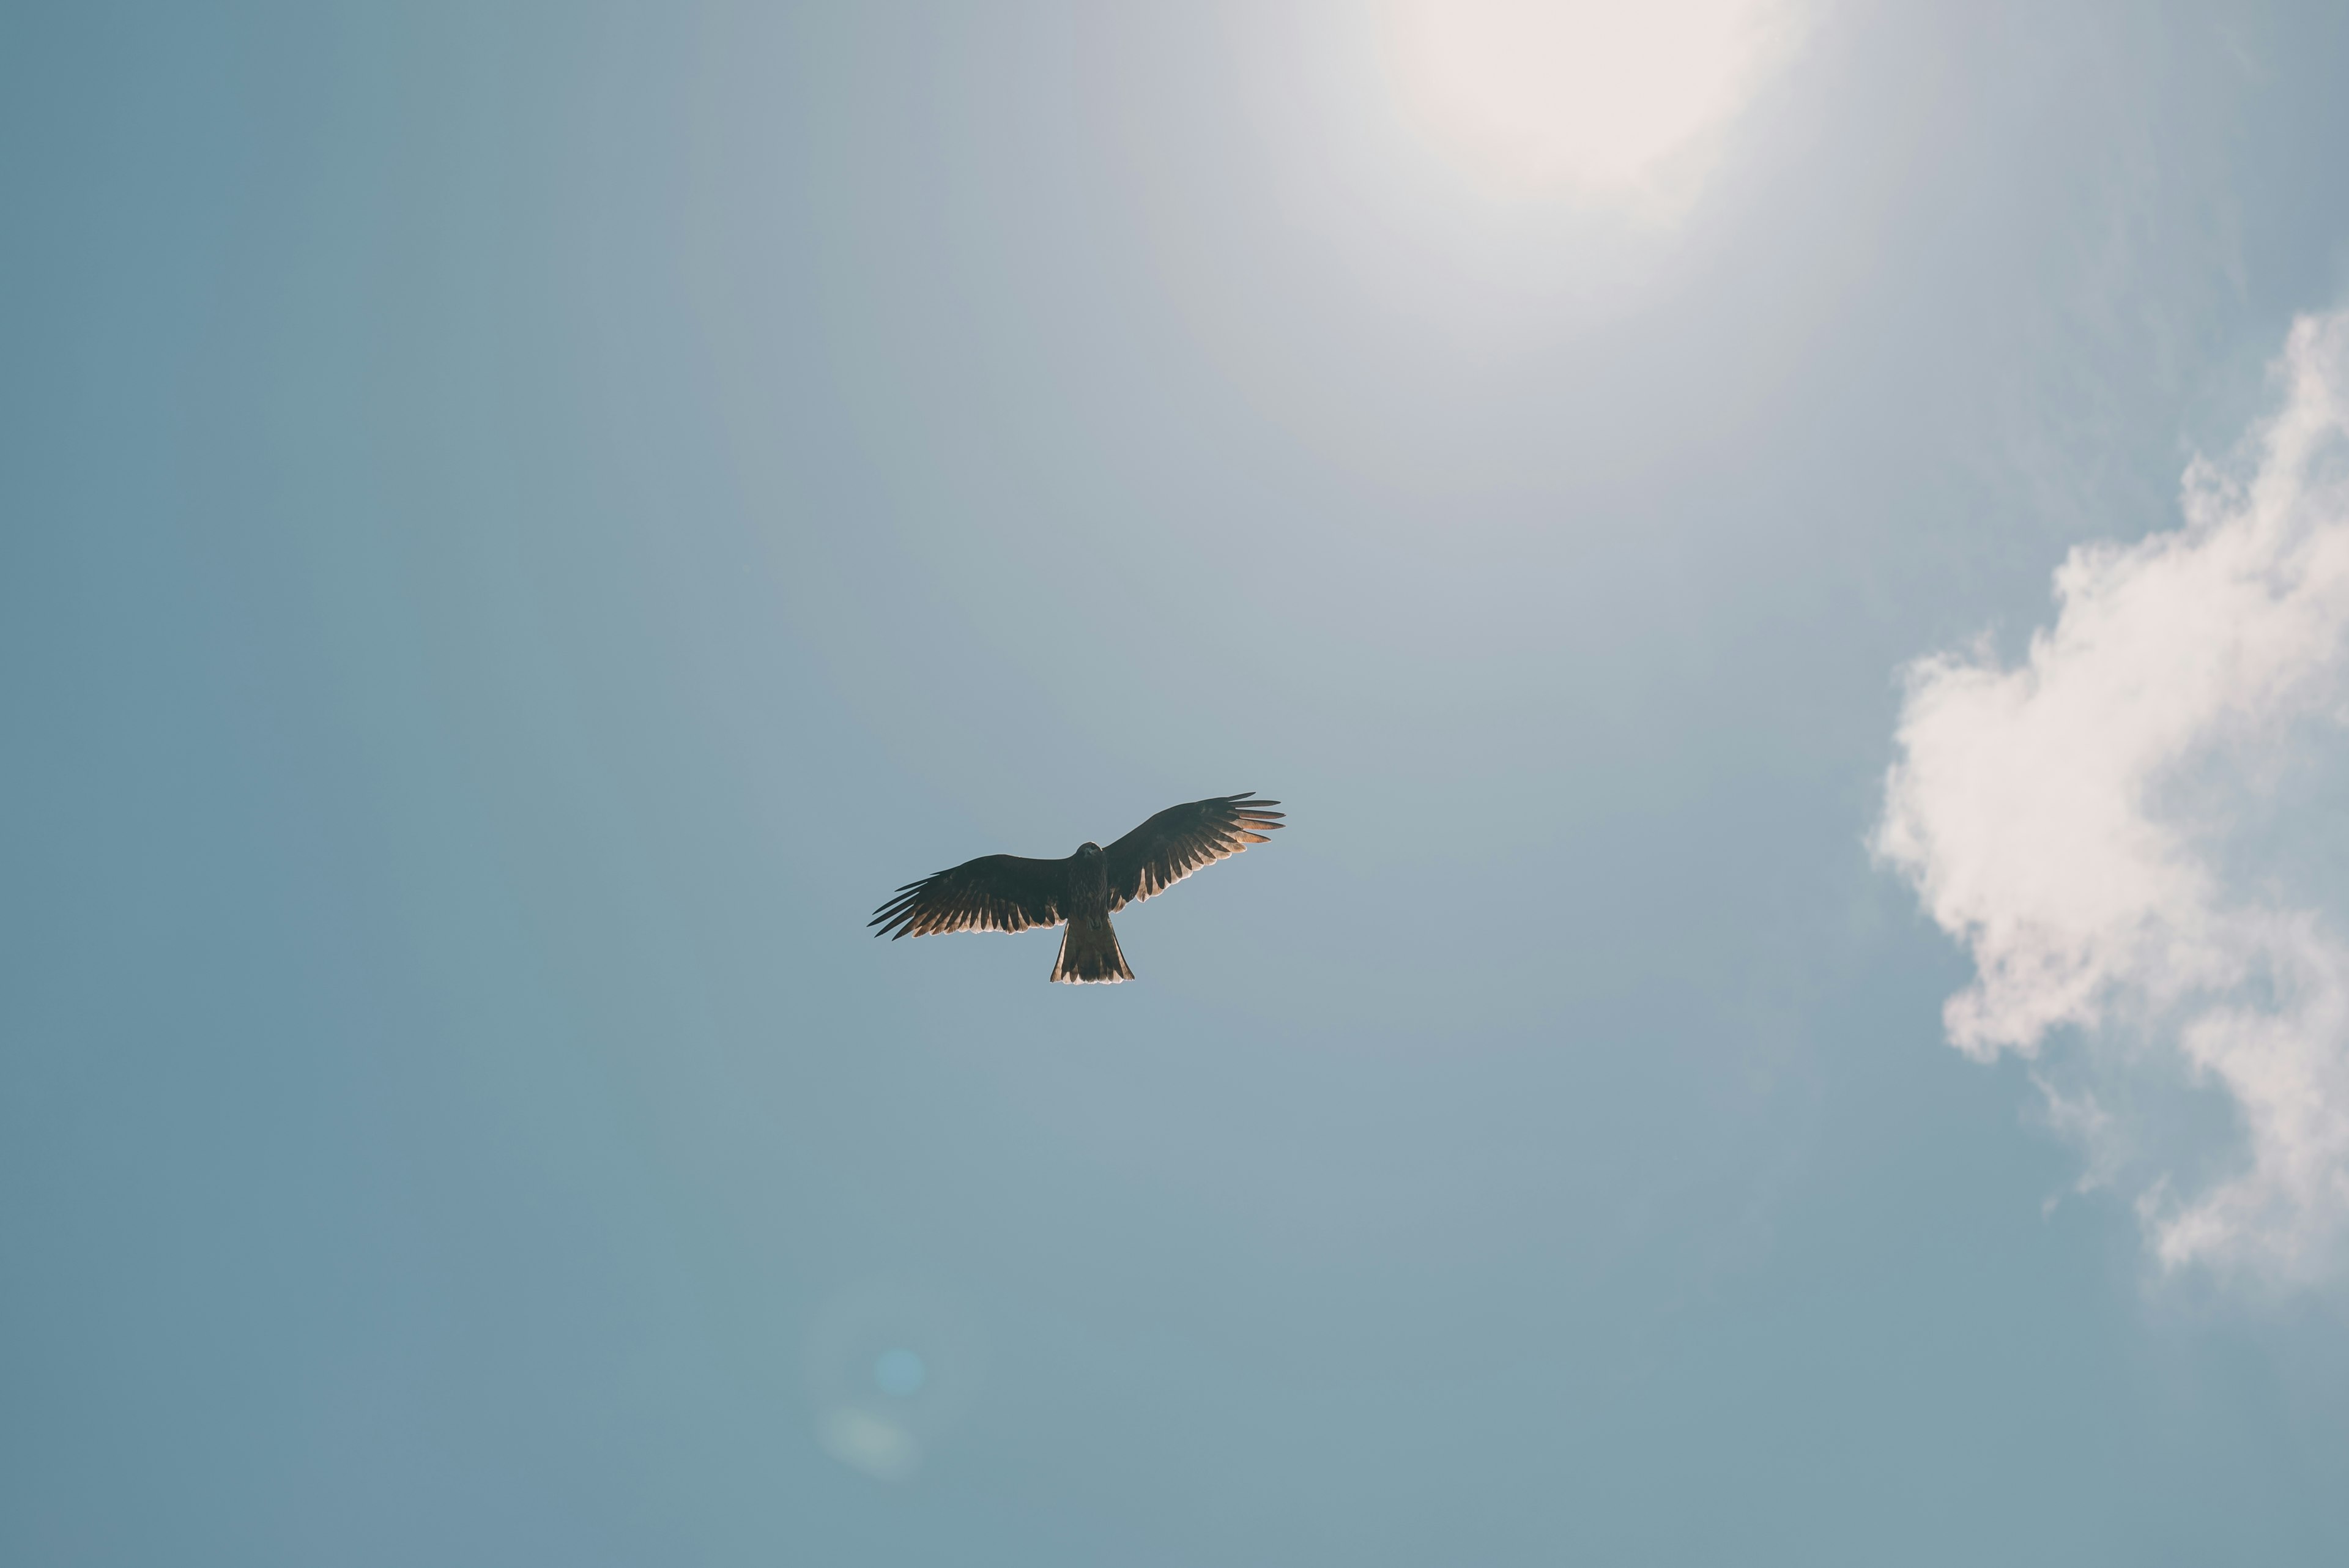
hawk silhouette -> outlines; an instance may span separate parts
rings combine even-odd
[[[904,886],[868,922],[893,939],[974,929],[1012,932],[1065,923],[1067,928],[1050,980],[1066,983],[1118,982],[1133,978],[1109,918],[1111,913],[1162,891],[1207,864],[1242,852],[1283,825],[1278,801],[1254,798],[1254,791],[1179,805],[1158,813],[1105,848],[1089,841],[1062,859],[1039,859],[1006,855],[984,856]]]

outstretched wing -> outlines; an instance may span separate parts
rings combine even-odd
[[[1060,907],[1067,884],[1067,862],[995,855],[977,858],[905,886],[867,922],[893,939],[974,929],[1015,932],[1034,927],[1056,925],[1064,918]]]
[[[1156,894],[1206,865],[1244,851],[1249,845],[1267,842],[1268,833],[1283,826],[1277,801],[1253,798],[1253,791],[1211,798],[1167,808],[1105,848],[1110,909],[1113,911]]]

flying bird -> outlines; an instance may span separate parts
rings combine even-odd
[[[1050,980],[1066,983],[1116,982],[1133,979],[1109,917],[1113,912],[1165,889],[1207,864],[1242,852],[1284,825],[1277,802],[1245,793],[1179,805],[1158,813],[1105,848],[1089,840],[1064,859],[1039,859],[1006,855],[984,856],[904,886],[868,922],[894,939],[974,929],[1012,932],[1065,923],[1066,929]]]

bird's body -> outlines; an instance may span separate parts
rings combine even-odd
[[[1064,937],[1051,980],[1073,983],[1115,982],[1133,978],[1109,918],[1111,907],[1107,857],[1099,846],[1088,840],[1070,859]]]
[[[1116,982],[1133,978],[1109,918],[1113,911],[1161,891],[1201,867],[1243,851],[1282,825],[1276,803],[1243,794],[1185,804],[1159,813],[1105,849],[1089,840],[1066,858],[1048,860],[1005,855],[982,857],[906,885],[877,911],[871,924],[893,938],[972,929],[1016,931],[1040,926],[1067,925],[1051,980],[1070,983]]]

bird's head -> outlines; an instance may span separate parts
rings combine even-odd
[[[1087,841],[1080,846],[1075,854],[1080,859],[1088,861],[1099,858],[1102,854],[1101,847],[1092,841]]]

